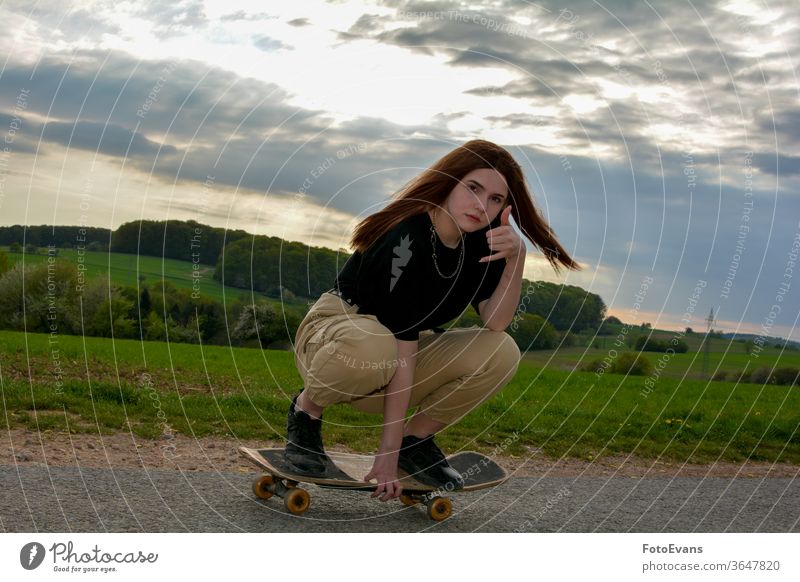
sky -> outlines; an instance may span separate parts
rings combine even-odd
[[[186,219],[350,252],[349,237],[358,220],[381,209],[396,191],[446,153],[472,138],[490,139],[508,149],[522,167],[535,202],[565,247],[584,270],[556,275],[529,241],[524,277],[579,286],[601,296],[612,314],[629,323],[649,322],[657,328],[705,330],[709,311],[715,312],[714,329],[800,339],[800,82],[797,77],[800,13],[796,0],[638,1],[353,2],[296,0],[291,3],[218,1],[75,2],[59,1],[0,1],[0,136],[0,225],[86,225],[110,228],[138,219]]]

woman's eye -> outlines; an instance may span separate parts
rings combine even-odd
[[[499,203],[502,202],[502,198],[498,196],[496,196],[492,199]]]
[[[477,186],[473,184],[469,184],[468,187],[468,188],[472,190],[473,192],[477,190]]]

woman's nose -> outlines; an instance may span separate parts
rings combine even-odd
[[[482,200],[476,196],[473,207],[476,212],[481,218],[485,217],[486,213],[486,207]]]

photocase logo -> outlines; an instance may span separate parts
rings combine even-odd
[[[23,568],[27,570],[32,570],[37,568],[41,564],[45,557],[45,549],[43,545],[37,542],[31,542],[24,545],[20,552],[20,562]]]
[[[412,255],[410,248],[412,242],[409,238],[409,234],[401,238],[400,243],[393,248],[393,251],[396,256],[392,260],[392,277],[390,281],[390,292],[392,291],[402,273],[402,267],[406,266]]]

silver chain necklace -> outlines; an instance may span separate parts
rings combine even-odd
[[[437,260],[436,249],[436,240],[437,236],[433,222],[433,220],[430,228],[431,234],[431,241],[433,262],[437,271],[440,276],[447,279],[454,277],[459,270],[460,270],[464,254],[464,245],[462,240],[459,241],[461,251],[459,257],[459,261],[455,270],[452,274],[448,275],[443,274],[439,268]]]

